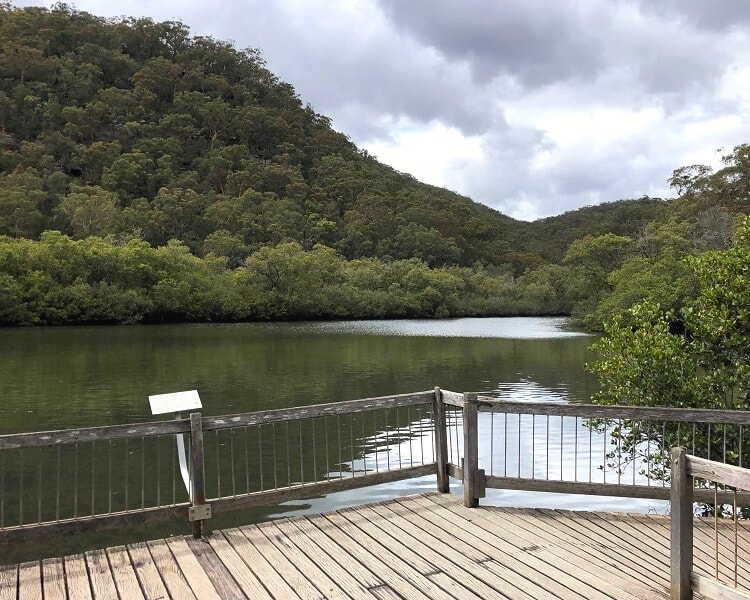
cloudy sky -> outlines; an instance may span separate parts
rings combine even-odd
[[[601,202],[644,196],[671,197],[666,181],[674,168],[691,163],[720,164],[717,150],[750,141],[750,2],[743,0],[307,0],[77,0],[76,8],[103,16],[148,16],[156,20],[181,20],[192,32],[234,42],[238,48],[260,47],[271,71],[295,87],[302,100],[332,119],[335,127],[382,161],[421,180],[454,190],[519,219],[534,219]],[[16,0],[16,6],[50,3]]]

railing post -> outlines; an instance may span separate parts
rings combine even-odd
[[[446,408],[442,398],[442,393],[439,387],[435,387],[434,409],[435,421],[435,450],[437,473],[437,488],[438,492],[445,493],[449,493],[448,456],[447,429]]]
[[[478,470],[478,410],[476,393],[463,393],[463,431],[464,443],[463,474],[464,496],[464,506],[471,508],[479,506],[479,498],[484,496],[484,472]]]
[[[690,585],[690,579],[693,563],[693,482],[687,471],[686,456],[686,448],[676,447],[671,449],[671,489],[670,493],[671,513],[671,548],[670,552],[671,566],[671,600],[689,600],[692,596]]]
[[[211,517],[210,505],[206,505],[204,468],[204,457],[202,423],[202,413],[190,413],[191,438],[190,453],[191,476],[190,480],[191,484],[190,494],[191,506],[189,510],[189,517],[192,522],[193,535],[196,539],[201,537],[204,519]]]

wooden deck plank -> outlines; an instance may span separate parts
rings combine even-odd
[[[204,539],[196,539],[189,537],[185,539],[186,543],[193,553],[195,557],[211,581],[215,589],[223,600],[246,600],[247,597],[242,591],[232,575],[216,554],[208,542]]]
[[[694,527],[694,563],[696,568],[702,570],[708,577],[716,578],[716,554],[713,522],[704,526]],[[734,546],[729,546],[728,540],[721,538],[726,538],[727,528],[719,529],[719,581],[733,586],[734,574]],[[750,585],[745,568],[738,568],[738,585],[746,590]],[[743,565],[742,557],[739,557],[739,566]]]
[[[329,576],[326,569],[322,568],[318,563],[312,560],[284,535],[271,522],[256,526],[256,531],[263,535],[275,548],[278,553],[288,558],[310,582],[326,598],[340,600],[344,600],[352,596],[344,592],[333,577]],[[253,528],[247,526],[239,528],[248,538],[253,532]]]
[[[0,566],[0,600],[17,600],[18,588],[18,573],[19,569],[18,565],[7,565],[3,566]]]
[[[207,540],[215,554],[226,568],[242,591],[248,598],[270,600],[273,598],[270,593],[264,586],[253,571],[249,567],[223,535],[218,531],[212,533]]]
[[[324,596],[320,590],[301,572],[300,566],[295,564],[291,557],[281,552],[262,532],[259,525],[252,525],[230,531],[238,534],[238,539],[243,535],[249,544],[248,549],[252,547],[254,551],[250,555],[253,562],[261,556],[273,569],[299,597],[312,600],[323,600]]]
[[[697,549],[693,556],[696,567],[700,568],[710,577],[715,577],[715,535],[713,519],[697,519],[697,523],[694,529],[694,545]],[[727,520],[724,524],[720,520],[719,529],[719,566],[720,580],[733,586],[734,574],[734,534],[732,521]],[[748,539],[744,534],[745,527],[739,527],[738,538],[744,538],[744,544],[740,543],[738,550],[738,585],[747,590],[750,586],[750,580],[746,569],[741,567],[748,563]]]
[[[486,539],[491,540],[504,552],[524,557],[524,561],[560,580],[568,587],[587,599],[634,598],[633,595],[622,589],[614,589],[611,585],[592,576],[588,570],[588,564],[577,561],[577,565],[567,560],[569,556],[562,550],[558,552],[554,547],[549,545],[545,548],[534,544],[530,546],[527,542],[519,541],[513,532],[508,532],[502,520],[490,510],[486,508],[481,510],[464,511],[462,515],[478,524],[483,523],[486,530]],[[436,502],[441,502],[451,510],[458,513],[459,507],[453,502],[435,498]],[[501,536],[500,531],[510,535]],[[566,556],[562,561],[560,555]]]
[[[527,567],[544,574],[544,577],[555,580],[566,588],[560,596],[589,600],[597,598],[601,600],[611,597],[590,584],[586,579],[569,572],[567,562],[561,561],[555,557],[541,551],[537,544],[518,543],[515,538],[507,539],[502,531],[494,531],[495,524],[485,515],[478,511],[462,513],[460,508],[451,503],[442,505],[448,510],[455,513],[477,525],[485,531],[483,538],[490,544],[497,548],[499,555],[495,558],[504,568],[509,557],[514,557],[522,561]]]
[[[134,568],[127,550],[124,546],[117,546],[106,550],[116,587],[121,598],[126,598],[136,600],[143,600],[144,596],[142,591]]]
[[[699,519],[694,522],[693,537],[693,563],[696,569],[705,573],[712,577],[714,576],[713,524],[705,528]],[[632,518],[646,527],[646,531],[655,546],[664,546],[669,544],[670,531],[668,518],[661,515],[634,515]],[[728,566],[722,561],[719,562],[720,576],[725,577],[730,577],[731,573]],[[664,556],[664,568],[668,568],[669,555]],[[621,526],[616,521],[612,521],[612,526]],[[733,554],[733,550],[724,549],[725,551]]]
[[[307,541],[324,556],[324,564],[330,565],[333,573],[339,573],[342,569],[347,576],[355,581],[354,586],[360,585],[368,590],[385,586],[386,583],[332,540],[310,521],[303,516],[274,522],[274,525],[293,540]]]
[[[145,543],[140,542],[128,545],[128,553],[142,590],[147,600],[157,600],[169,597],[167,591]]]
[[[313,541],[298,528],[283,522],[272,522],[273,527],[282,535],[282,544],[293,544],[312,562],[317,565],[335,581],[347,597],[359,598],[378,597],[387,597],[387,592],[381,592],[377,594],[366,588],[364,583],[354,577],[341,560],[332,558],[321,546]],[[379,581],[369,586],[385,587]],[[367,578],[371,576],[368,571]]]
[[[456,558],[455,551],[440,540],[432,537],[423,530],[409,523],[395,512],[386,510],[382,515],[374,511],[372,506],[358,508],[356,512],[367,519],[367,527],[372,535],[377,535],[383,543],[388,543],[396,553],[402,544],[428,559],[438,569],[437,573],[427,574],[430,578],[456,597],[464,597],[477,595],[484,597],[491,595],[498,597],[508,597],[500,590],[508,585],[505,581],[494,579],[494,574],[483,572],[478,578],[474,568],[479,566],[469,558],[461,567],[452,559]],[[487,582],[480,576],[485,574]]]
[[[401,596],[398,594],[391,588],[387,586],[381,586],[370,591],[374,596],[380,600],[401,600]]]
[[[574,511],[556,511],[541,509],[538,514],[540,518],[546,518],[562,527],[567,527],[571,534],[582,540],[598,540],[602,547],[607,549],[609,555],[615,557],[618,562],[625,562],[636,565],[647,573],[651,573],[649,578],[655,582],[664,581],[664,574],[668,573],[669,561],[663,555],[663,548],[654,546],[649,540],[648,536],[627,526],[631,534],[625,534],[621,528],[607,524],[587,513],[578,513]],[[643,549],[650,549],[649,554]]]
[[[67,600],[67,595],[65,589],[65,576],[63,558],[51,558],[42,561],[43,594],[45,600]]]
[[[639,552],[634,556],[633,551],[627,549],[621,541],[609,532],[598,528],[594,536],[588,528],[590,525],[588,521],[579,519],[567,512],[541,513],[524,510],[519,511],[504,509],[500,512],[516,522],[521,521],[528,524],[530,528],[538,528],[547,531],[554,538],[565,542],[565,546],[575,555],[595,561],[606,568],[615,569],[623,576],[627,576],[637,585],[644,581],[648,581],[658,589],[662,589],[666,582],[663,569],[654,568],[650,562],[641,560],[644,553]]]
[[[114,580],[106,554],[104,550],[87,551],[84,555],[86,559],[94,600],[119,600]]]
[[[554,578],[543,572],[535,569],[515,556],[503,553],[502,564],[497,560],[498,549],[484,539],[483,531],[474,526],[469,522],[452,512],[437,506],[425,498],[421,498],[417,504],[427,509],[420,516],[432,523],[436,531],[444,530],[450,528],[451,533],[464,542],[493,557],[482,565],[496,573],[503,573],[510,570],[527,582],[527,589],[537,598],[580,598],[580,595],[565,587]]]
[[[513,536],[530,547],[540,546],[551,555],[556,557],[560,560],[567,555],[566,564],[580,569],[597,580],[591,587],[597,587],[606,594],[611,594],[617,589],[622,589],[619,593],[621,598],[640,598],[649,597],[655,600],[662,598],[666,590],[663,586],[656,586],[655,590],[653,583],[642,580],[632,579],[629,585],[623,587],[623,576],[620,570],[598,560],[602,547],[598,544],[590,546],[581,545],[577,548],[584,552],[575,552],[568,548],[562,546],[552,537],[542,538],[538,529],[536,533],[531,533],[519,527],[516,521],[508,518],[507,513],[500,513],[493,511],[493,516],[506,527],[507,537]],[[544,539],[541,544],[537,540]]]
[[[174,537],[172,538],[167,538],[166,542],[187,583],[195,595],[200,600],[222,600],[222,598],[215,588],[212,582],[183,537]]]
[[[41,566],[39,561],[20,563],[18,575],[18,600],[42,600],[43,596],[41,573]]]
[[[535,599],[538,597],[528,592],[529,582],[516,576],[511,570],[503,578],[480,564],[489,560],[491,556],[452,536],[442,536],[431,528],[431,523],[415,518],[416,514],[403,504],[396,502],[390,502],[364,508],[379,517],[378,524],[384,526],[389,523],[395,525],[439,556],[435,561],[443,571],[456,577],[467,587],[482,594],[490,594],[492,589],[501,594],[510,594],[514,588],[518,592],[512,592],[513,597]],[[389,512],[398,518],[389,517]],[[477,585],[471,578],[479,582]]]
[[[25,598],[87,600],[106,598],[145,600],[191,600],[308,599],[455,600],[509,598],[513,600],[660,600],[668,596],[669,566],[669,518],[662,516],[490,507],[466,509],[455,495],[431,493],[312,516],[302,516],[215,532],[202,540],[180,537],[88,552],[82,555],[0,567],[0,600]],[[713,522],[695,521],[695,569],[713,577]],[[731,585],[733,578],[734,531],[732,522],[720,522],[720,580]],[[738,584],[750,585],[744,562],[750,558],[750,527],[738,527]]]
[[[374,540],[366,536],[361,535],[357,538],[357,531],[345,520],[336,515],[327,516],[323,515],[316,518],[308,518],[312,524],[318,528],[349,555],[373,572],[378,579],[385,581],[400,595],[409,600],[449,599],[452,597],[436,584],[428,579],[406,561],[387,551]]]
[[[712,542],[708,543],[704,536],[701,533],[699,526],[694,528],[694,537],[693,554],[694,568],[701,570],[708,573],[712,570],[713,556]],[[650,535],[656,539],[669,539],[669,521],[663,517],[651,515],[645,515],[637,521],[643,523]],[[698,520],[693,523],[699,525]]]
[[[477,588],[470,587],[465,580],[469,577],[464,573],[460,573],[458,578],[453,574],[447,573],[445,567],[447,563],[437,554],[431,554],[428,547],[410,533],[396,530],[391,526],[380,527],[374,523],[365,509],[364,513],[357,507],[340,512],[354,527],[351,531],[358,530],[365,536],[377,541],[385,551],[411,564],[415,556],[419,558],[423,565],[428,565],[427,569],[419,572],[432,584],[436,584],[453,598],[472,598],[481,597],[481,591],[494,593],[496,597],[504,597],[480,580],[471,581]],[[374,520],[378,520],[377,514]]]
[[[188,584],[168,546],[164,540],[158,540],[156,541],[151,541],[146,544],[156,567],[171,598],[183,600],[198,600]]]
[[[231,529],[220,532],[267,589],[274,598],[300,598],[296,592],[267,559],[248,540],[240,531]]]
[[[64,557],[64,562],[66,577],[66,583],[67,593],[69,600],[92,600],[93,596],[87,567],[85,557],[81,554]]]
[[[546,538],[566,547],[569,551],[581,557],[592,556],[591,547],[595,549],[592,559],[603,565],[620,569],[624,575],[639,582],[646,578],[656,583],[663,581],[663,576],[656,576],[650,571],[645,570],[637,563],[631,563],[628,558],[620,553],[617,547],[613,549],[611,545],[598,542],[589,546],[581,544],[579,539],[565,526],[561,526],[560,522],[554,522],[545,518],[533,517],[528,510],[510,510],[501,507],[498,512],[507,515],[508,519],[513,519],[517,525],[530,533],[543,532]]]

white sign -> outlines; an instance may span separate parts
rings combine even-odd
[[[155,395],[150,395],[149,400],[152,414],[176,413],[203,408],[197,390],[186,391]]]

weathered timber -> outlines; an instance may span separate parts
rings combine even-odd
[[[116,587],[121,597],[136,600],[145,600],[145,598],[139,584],[135,570],[127,550],[124,546],[120,546],[112,548],[108,548],[106,552],[108,561],[110,563]]]
[[[492,476],[486,476],[486,486],[489,488],[541,492],[569,493],[574,494],[607,496],[661,500],[669,500],[669,487],[622,484],[613,484],[550,480]],[[713,491],[710,496],[713,498]]]
[[[692,596],[690,581],[690,576],[693,566],[693,482],[687,471],[686,453],[684,448],[677,447],[672,449],[671,458],[671,535],[670,600],[690,600]]]
[[[435,454],[437,466],[437,490],[442,493],[449,493],[449,476],[447,471],[448,459],[448,448],[446,418],[446,411],[444,402],[443,393],[439,387],[435,387],[434,407],[433,411],[435,424]]]
[[[485,479],[487,488],[523,491],[560,493],[660,500],[670,500],[670,487],[657,485],[652,486],[627,484],[629,483],[613,484],[506,477],[487,475]],[[745,492],[735,495],[731,492],[720,490],[716,492],[710,489],[694,489],[694,502],[712,503],[716,500],[721,503],[730,504],[736,499],[738,506],[750,506],[750,493]],[[450,476],[463,481],[463,469],[450,463],[447,470]]]
[[[720,463],[689,455],[685,455],[685,467],[688,475],[732,487],[739,490],[750,490],[750,470],[737,466]]]
[[[750,411],[647,407],[640,407],[621,405],[613,405],[605,406],[586,404],[544,403],[508,401],[486,397],[478,397],[477,402],[479,412],[496,412],[518,414],[579,417],[589,419],[653,420],[658,421],[711,423],[745,425],[750,424]]]
[[[699,574],[693,573],[691,576],[691,583],[693,591],[706,597],[717,600],[750,600],[750,592],[730,587],[711,578]]]
[[[370,598],[424,600],[471,600],[505,598],[512,600],[661,600],[669,595],[669,517],[490,507],[465,509],[460,498],[449,494],[431,493],[363,507],[348,508],[319,515],[282,519],[269,523],[215,532],[202,540],[179,537],[93,552],[63,559],[67,598],[101,598],[207,598],[286,600],[292,598]],[[0,568],[0,600],[20,600],[26,597],[55,598],[60,561],[51,560]],[[741,580],[739,591],[694,576],[694,591],[715,598],[747,598],[747,580]],[[713,553],[713,536],[706,535],[693,541],[705,555]],[[710,569],[696,565],[695,575],[710,575]]]
[[[193,413],[190,415],[191,431],[190,458],[190,488],[191,510],[196,510],[196,507],[203,507],[206,503],[204,468],[204,454],[202,424],[201,413]],[[203,519],[196,519],[192,519],[193,538],[200,538],[203,526]]]
[[[434,396],[434,391],[414,393],[308,406],[213,417],[203,417],[202,430],[207,431],[267,423],[279,422],[325,416],[331,416],[387,408],[392,408],[432,403]],[[71,429],[66,430],[0,435],[0,450],[68,444],[130,438],[134,438],[190,432],[190,418],[177,420]]]
[[[481,493],[477,488],[478,452],[478,423],[476,394],[464,394],[463,417],[464,462],[463,467],[464,506],[471,508],[478,506]]]
[[[442,397],[444,404],[459,407],[464,407],[464,395],[461,393],[454,392],[446,390],[441,390]]]
[[[385,408],[393,408],[411,406],[421,404],[432,404],[434,397],[434,391],[429,391],[340,402],[271,410],[217,417],[204,417],[203,424],[204,431],[271,423],[338,415],[375,410]]]
[[[186,433],[190,431],[189,419],[169,421],[83,428],[42,432],[0,435],[0,450],[48,446],[119,439],[147,437],[167,434]]]
[[[7,527],[0,529],[0,542],[9,539],[15,541],[21,541],[27,539],[35,539],[49,535],[66,534],[73,534],[84,530],[101,529],[159,521],[172,518],[187,519],[190,506],[188,502],[164,507],[137,509],[130,511],[125,511],[42,523]]]

